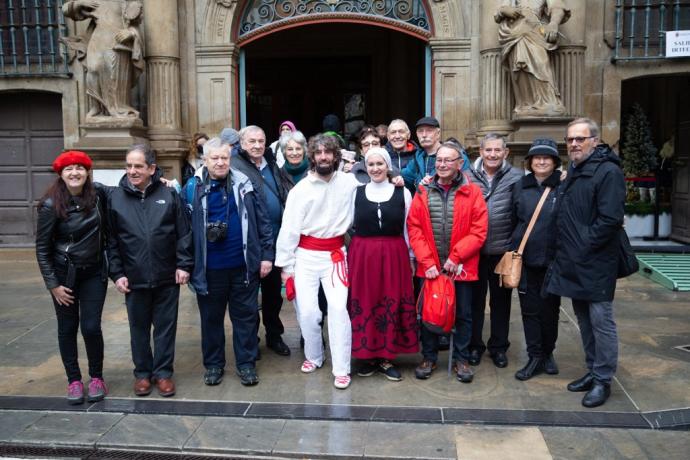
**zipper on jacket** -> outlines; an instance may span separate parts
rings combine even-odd
[[[442,202],[442,228],[443,248],[447,248],[449,247],[446,228],[447,218],[447,201],[450,191],[446,192],[444,188],[441,192]],[[445,261],[440,261],[441,263],[445,263]],[[440,259],[440,253],[439,256]]]

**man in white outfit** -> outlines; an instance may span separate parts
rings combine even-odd
[[[340,147],[336,138],[326,135],[317,135],[310,139],[308,144],[309,174],[289,192],[278,237],[275,265],[282,268],[282,278],[285,283],[293,277],[296,296],[294,302],[305,343],[304,350],[306,358],[301,368],[302,372],[311,373],[322,366],[325,358],[320,326],[321,314],[318,304],[318,289],[321,282],[328,302],[328,329],[335,388],[346,389],[350,383],[351,325],[346,306],[348,293],[348,284],[344,236],[352,224],[354,190],[360,185],[354,176],[337,170],[341,159]]]

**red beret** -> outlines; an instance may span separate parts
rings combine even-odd
[[[60,174],[63,169],[67,166],[75,164],[82,165],[88,170],[90,170],[92,166],[92,161],[86,153],[74,150],[62,152],[52,163],[52,168],[56,173]]]

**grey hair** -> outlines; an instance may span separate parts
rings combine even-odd
[[[297,130],[297,131],[287,133],[281,136],[279,143],[279,148],[284,154],[287,147],[288,142],[292,140],[299,144],[303,148],[304,154],[306,157],[307,147],[307,141],[303,133]]]
[[[138,151],[144,155],[146,165],[150,166],[156,163],[156,154],[154,150],[149,146],[145,144],[136,144],[128,149],[127,154],[128,154],[134,151]]]
[[[403,124],[408,133],[410,133],[410,129],[408,125],[404,120],[400,119],[393,119],[388,125],[388,130],[389,130],[391,125],[395,123],[399,123]]]
[[[579,124],[587,124],[589,131],[589,135],[595,138],[599,139],[600,134],[600,130],[598,124],[590,118],[582,117],[576,119],[572,121],[567,125],[567,129],[574,125]]]
[[[506,148],[506,141],[504,136],[500,134],[493,132],[488,132],[481,141],[480,146],[481,149],[484,149],[486,141],[498,140],[502,140],[502,148]]]
[[[225,148],[229,150],[230,146],[229,144],[223,142],[221,138],[217,137],[213,137],[206,142],[203,146],[203,152],[204,156],[209,155],[211,151],[216,150],[221,148]]]
[[[259,131],[264,134],[264,138],[265,136],[265,131],[261,128],[255,125],[249,125],[239,130],[239,136],[240,142],[242,142],[247,134],[254,131]]]

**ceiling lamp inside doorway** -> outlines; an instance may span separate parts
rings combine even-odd
[[[239,38],[245,38],[269,27],[279,27],[294,22],[301,22],[308,16],[319,15],[318,19],[335,19],[364,20],[374,18],[379,22],[389,23],[401,28],[409,30],[423,36],[429,36],[431,31],[427,13],[421,0],[267,0],[250,0],[246,5],[239,28]]]

